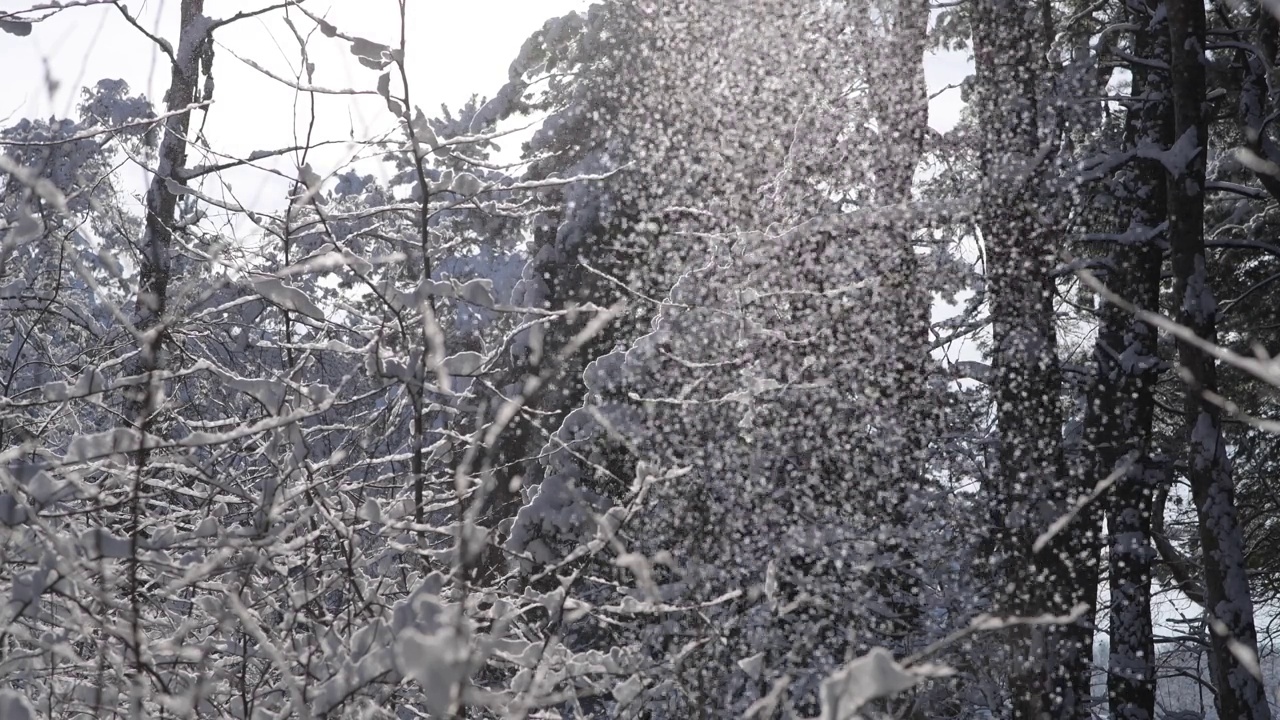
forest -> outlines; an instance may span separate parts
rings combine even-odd
[[[419,0],[385,0],[387,22],[373,35],[342,26],[328,12],[349,0],[171,1],[153,25],[135,0],[0,2],[0,44],[18,48],[64,17],[125,28],[106,41],[152,52],[162,96],[87,69],[70,113],[0,122],[0,718],[427,718],[1265,720],[1280,714],[1280,349],[1280,7],[1276,0],[603,0],[549,19],[508,56],[507,80],[459,106],[422,107],[413,57],[432,53],[433,34],[409,21]],[[247,151],[204,127],[239,92],[231,69],[270,83],[297,141]],[[371,101],[386,132],[322,133],[331,106]],[[249,23],[271,28],[288,65],[244,55],[223,40]],[[967,63],[962,82],[931,88],[925,72],[944,52]],[[960,110],[954,128],[931,125],[930,104],[946,92]],[[323,67],[333,50],[359,63],[348,83]],[[277,195],[248,200],[246,177],[259,177]],[[435,60],[442,73],[468,59]]]

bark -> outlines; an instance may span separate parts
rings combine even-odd
[[[1262,720],[1271,718],[1261,679],[1253,676],[1229,646],[1257,656],[1257,641],[1245,561],[1243,537],[1235,505],[1232,469],[1223,437],[1221,411],[1207,397],[1219,390],[1214,359],[1194,345],[1178,340],[1178,359],[1188,383],[1185,411],[1189,458],[1189,480],[1198,514],[1208,618],[1215,630],[1211,634],[1211,671],[1219,717]],[[1203,230],[1204,216],[1205,158],[1208,139],[1205,111],[1206,84],[1204,63],[1205,13],[1200,0],[1167,0],[1171,48],[1171,78],[1176,138],[1181,146],[1196,150],[1179,156],[1187,161],[1169,180],[1169,231],[1178,321],[1209,342],[1217,342],[1215,297],[1209,282]]]
[[[1273,140],[1269,131],[1275,120],[1268,121],[1274,109],[1269,69],[1277,60],[1277,46],[1280,42],[1280,21],[1264,2],[1254,8],[1253,29],[1256,41],[1254,51],[1238,50],[1237,57],[1243,72],[1239,102],[1240,116],[1247,148],[1260,158],[1274,164],[1280,162],[1280,146]],[[1280,176],[1260,166],[1254,171],[1257,178],[1273,199],[1280,200]]]
[[[203,0],[182,0],[180,14],[180,40],[171,69],[171,83],[165,97],[165,109],[168,113],[159,147],[157,168],[146,195],[146,215],[140,255],[140,283],[136,306],[135,326],[141,334],[139,351],[131,361],[132,374],[145,376],[147,381],[125,397],[124,413],[126,421],[140,433],[140,445],[133,458],[134,463],[128,509],[129,561],[126,565],[132,642],[129,652],[135,682],[145,676],[146,661],[143,654],[142,605],[143,588],[139,555],[145,509],[143,501],[144,479],[149,470],[150,449],[146,445],[161,395],[152,374],[161,367],[161,351],[165,336],[164,318],[170,274],[174,216],[178,198],[172,187],[178,173],[185,167],[190,114],[179,111],[196,101],[199,58],[209,40],[209,26],[203,24]]]
[[[187,137],[190,127],[190,113],[180,111],[197,100],[199,58],[209,39],[209,28],[198,26],[203,18],[204,0],[182,0],[180,12],[180,41],[171,66],[171,82],[165,96],[165,110],[170,114],[164,122],[158,153],[158,164],[146,194],[146,214],[141,249],[135,326],[144,336],[134,371],[136,375],[159,370],[161,348],[164,336],[163,316],[166,311],[170,275],[173,226],[178,196],[173,186],[182,183],[178,178],[186,163]],[[126,402],[126,418],[141,430],[149,423],[151,392],[145,389]]]
[[[1166,482],[1158,489],[1152,514],[1152,536],[1164,567],[1177,588],[1193,602],[1203,607],[1206,603],[1204,590],[1201,584],[1201,574],[1198,566],[1194,565],[1191,559],[1185,556],[1167,537],[1164,525],[1164,516],[1168,493],[1171,483]],[[1165,468],[1167,474],[1171,468]]]
[[[896,566],[881,588],[886,597],[901,596],[907,600],[895,609],[900,617],[896,631],[904,635],[919,627],[919,568],[911,547],[921,539],[910,537],[910,500],[922,487],[929,422],[926,416],[924,390],[927,385],[931,296],[921,278],[913,237],[917,225],[910,213],[903,212],[882,228],[886,256],[882,261],[875,311],[891,318],[887,352],[894,372],[883,374],[877,392],[882,404],[875,417],[889,467],[878,473],[880,500],[892,529],[884,543]],[[928,0],[899,2],[887,28],[886,54],[874,63],[872,88],[895,101],[884,103],[875,117],[883,138],[875,171],[881,195],[876,199],[884,206],[903,205],[911,201],[914,175],[923,151],[928,125],[928,95],[923,68],[929,13]]]
[[[1129,463],[1110,495],[1107,513],[1111,605],[1109,619],[1108,699],[1112,718],[1119,720],[1152,720],[1155,716],[1154,638],[1151,619],[1152,513],[1156,490],[1164,474],[1152,452],[1153,388],[1159,371],[1156,329],[1111,303],[1102,307],[1095,357],[1097,377],[1091,393],[1086,419],[1088,446],[1095,456],[1094,476],[1103,478]],[[1118,243],[1109,254],[1110,267],[1105,278],[1111,289],[1141,309],[1154,310],[1158,308],[1161,256],[1167,196],[1164,171],[1159,164],[1149,161],[1133,165],[1116,177],[1116,192],[1125,202],[1129,214],[1123,234],[1145,241]],[[1133,64],[1132,101],[1126,121],[1125,144],[1130,149],[1147,143],[1166,148],[1170,143],[1168,72],[1137,63]],[[1161,0],[1128,0],[1128,21],[1135,25],[1134,56],[1168,64],[1169,55],[1168,35]]]
[[[982,203],[979,222],[986,248],[988,293],[992,307],[997,416],[1000,435],[999,470],[990,493],[995,539],[1002,552],[996,610],[1007,615],[1063,614],[1096,590],[1082,581],[1089,571],[1088,544],[1077,526],[1066,528],[1040,554],[1030,551],[1035,537],[1063,512],[1073,491],[1066,478],[1061,437],[1062,429],[1051,273],[1054,250],[1038,184],[1045,137],[1038,119],[1046,56],[1026,39],[1040,37],[1043,18],[1026,3],[1015,0],[981,0],[974,16],[974,52],[978,83],[977,112],[982,135]],[[1032,627],[1010,631],[1009,672],[1014,718],[1088,717],[1091,631],[1087,620],[1067,627]]]

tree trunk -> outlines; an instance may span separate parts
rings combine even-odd
[[[1239,49],[1236,54],[1243,73],[1239,100],[1240,118],[1247,148],[1261,158],[1272,163],[1280,162],[1280,148],[1272,138],[1268,128],[1274,124],[1268,121],[1274,109],[1270,68],[1280,59],[1280,21],[1266,2],[1259,2],[1253,9],[1252,27],[1254,46],[1260,53]],[[1280,201],[1280,177],[1259,167],[1254,174],[1273,199]]]
[[[1041,37],[1043,18],[1033,6],[1017,0],[980,0],[974,19],[974,52],[978,83],[976,108],[982,133],[982,203],[979,222],[986,248],[986,270],[993,325],[993,360],[1000,445],[998,474],[990,495],[995,538],[1002,554],[996,610],[1018,616],[1067,613],[1084,594],[1077,574],[1088,561],[1077,528],[1068,527],[1038,554],[1031,551],[1033,540],[1064,512],[1071,492],[1065,480],[1053,296],[1051,233],[1042,218],[1043,197],[1037,192],[1038,157],[1043,141],[1037,114],[1046,57],[1029,38]],[[1087,621],[1063,628],[1023,627],[1010,631],[1010,680],[1014,718],[1087,717],[1091,648],[1086,646],[1091,635]]]
[[[1156,328],[1133,317],[1129,311],[1109,303],[1103,306],[1095,355],[1097,375],[1086,419],[1088,446],[1095,455],[1094,475],[1101,479],[1129,464],[1113,488],[1107,510],[1111,605],[1109,626],[1108,695],[1113,720],[1150,720],[1155,717],[1154,637],[1151,618],[1152,520],[1154,494],[1164,474],[1152,455],[1153,389],[1159,369]],[[1111,289],[1141,309],[1154,310],[1158,308],[1161,265],[1160,241],[1166,214],[1166,186],[1163,168],[1153,161],[1142,161],[1120,173],[1114,186],[1130,212],[1122,241],[1112,248],[1106,281]],[[1126,120],[1125,143],[1129,149],[1148,143],[1160,148],[1170,145],[1168,72],[1137,63],[1133,65],[1132,103]],[[1168,37],[1161,0],[1128,0],[1128,20],[1140,28],[1135,34],[1134,55],[1167,64],[1170,59]]]
[[[143,649],[145,636],[142,626],[142,583],[139,554],[142,528],[146,512],[143,501],[145,476],[149,471],[150,449],[147,442],[162,395],[152,374],[161,368],[161,352],[166,332],[164,315],[166,308],[170,271],[174,216],[177,207],[176,172],[185,166],[190,117],[189,112],[179,112],[195,101],[200,55],[209,40],[209,27],[197,27],[203,17],[203,0],[182,0],[180,14],[180,40],[171,70],[171,83],[165,97],[165,110],[171,114],[164,122],[164,130],[159,144],[158,163],[146,196],[146,214],[141,249],[135,326],[140,333],[138,354],[131,360],[131,374],[144,376],[146,381],[125,394],[124,419],[139,432],[139,444],[133,458],[132,486],[129,494],[127,530],[131,547],[127,566],[127,582],[132,640],[129,650],[134,682],[140,684],[146,673]],[[142,707],[135,699],[134,712],[139,713]]]
[[[875,416],[887,465],[877,481],[878,505],[887,513],[884,549],[895,565],[880,587],[884,597],[901,597],[904,601],[896,605],[896,635],[905,636],[919,629],[919,567],[912,548],[922,539],[911,537],[910,502],[922,490],[929,423],[925,411],[925,390],[928,374],[931,295],[921,279],[914,241],[917,219],[904,209],[881,228],[872,229],[872,236],[885,250],[877,268],[880,278],[874,312],[893,319],[887,326],[895,334],[886,340],[886,372],[880,374],[876,394],[879,398]],[[904,207],[911,201],[914,175],[923,151],[928,125],[928,94],[923,69],[929,13],[928,0],[902,1],[891,18],[886,18],[885,54],[874,61],[872,89],[894,100],[883,104],[875,117],[881,134],[875,169],[879,205]]]
[[[1214,359],[1195,345],[1178,340],[1178,356],[1188,387],[1185,411],[1189,458],[1188,474],[1198,518],[1206,596],[1206,614],[1211,626],[1211,672],[1219,717],[1246,720],[1270,719],[1270,712],[1262,683],[1239,659],[1239,652],[1257,654],[1257,640],[1245,563],[1243,539],[1235,505],[1232,471],[1223,437],[1221,411],[1209,398],[1218,390]],[[1169,180],[1169,231],[1178,321],[1208,342],[1217,343],[1216,301],[1209,283],[1203,229],[1207,140],[1207,121],[1204,111],[1206,84],[1204,63],[1205,13],[1201,0],[1168,0],[1168,18],[1171,43],[1171,78],[1176,140],[1173,155],[1181,164]]]
[[[146,215],[141,250],[135,326],[144,336],[137,361],[132,369],[135,374],[150,373],[159,368],[161,347],[164,335],[163,316],[167,307],[173,228],[177,199],[173,186],[179,183],[175,175],[185,166],[190,118],[190,112],[178,112],[196,101],[200,55],[209,39],[209,30],[191,31],[203,14],[204,0],[182,0],[180,12],[180,40],[171,69],[171,83],[165,95],[165,110],[172,114],[165,119],[158,154],[158,164],[146,194]],[[126,402],[126,417],[139,430],[150,421],[152,394],[147,383]]]

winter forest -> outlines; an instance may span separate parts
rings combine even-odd
[[[0,119],[0,718],[437,718],[1263,720],[1280,715],[1280,447],[1280,181],[1280,4],[1274,0],[604,0],[552,18],[506,52],[507,78],[452,106],[423,103],[421,62],[441,34],[486,32],[412,22],[431,0],[381,0],[386,19],[369,32],[335,21],[332,9],[356,0],[3,0],[0,44],[19,48],[55,22],[115,23],[107,42],[152,54],[156,93],[117,77],[36,77],[36,85],[73,84],[68,113]],[[263,146],[215,132],[221,107],[273,102],[293,141]],[[959,59],[961,82],[931,88],[924,69],[942,53]],[[241,26],[269,28],[272,43],[247,50],[226,40]],[[959,110],[953,128],[930,125],[930,102],[945,93]],[[20,106],[25,88],[5,70],[0,109]],[[343,76],[324,66],[337,52],[359,70]],[[453,73],[467,57],[433,59],[432,73]],[[358,102],[378,116],[365,125],[345,119]]]

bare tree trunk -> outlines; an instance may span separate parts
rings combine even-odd
[[[1245,562],[1243,537],[1235,506],[1232,470],[1222,432],[1221,412],[1210,398],[1218,389],[1215,360],[1195,345],[1178,340],[1178,356],[1188,387],[1185,412],[1188,437],[1189,479],[1197,512],[1202,551],[1207,619],[1211,624],[1211,672],[1219,717],[1246,720],[1269,720],[1270,712],[1262,682],[1240,661],[1239,652],[1257,654],[1256,632]],[[1204,47],[1206,19],[1202,0],[1167,0],[1171,48],[1171,78],[1176,139],[1172,155],[1182,164],[1169,180],[1169,230],[1178,320],[1205,341],[1217,342],[1216,318],[1217,306],[1208,277],[1203,228],[1208,129],[1204,109],[1206,90]]]
[[[179,112],[196,101],[200,57],[210,39],[208,30],[195,27],[202,17],[204,0],[182,0],[180,15],[180,41],[171,66],[171,83],[165,97],[165,109],[170,115],[164,120],[164,130],[159,144],[158,163],[146,196],[146,212],[140,259],[140,282],[136,313],[136,328],[145,334],[135,371],[140,374],[158,370],[164,333],[162,319],[167,307],[173,227],[178,195],[173,186],[179,184],[176,173],[185,167],[190,119],[190,112]],[[126,416],[138,428],[149,422],[149,382],[127,403]]]
[[[197,27],[203,17],[203,0],[182,0],[180,15],[180,41],[173,59],[170,85],[165,98],[165,110],[169,113],[160,142],[157,168],[146,195],[146,213],[140,260],[140,283],[136,306],[135,327],[142,333],[139,350],[131,365],[132,374],[145,376],[145,381],[125,397],[125,418],[139,433],[139,444],[135,453],[129,504],[128,530],[130,554],[127,566],[132,642],[130,648],[134,683],[141,683],[146,674],[145,637],[141,624],[142,581],[139,555],[142,526],[146,510],[142,501],[150,453],[147,443],[161,396],[153,373],[161,367],[161,351],[165,334],[164,320],[170,276],[172,236],[177,194],[173,188],[176,172],[185,166],[190,117],[188,112],[179,112],[195,101],[200,56],[208,40],[210,29]],[[134,704],[134,712],[141,712],[140,704]]]
[[[890,372],[882,373],[876,419],[888,464],[877,485],[879,503],[889,515],[885,549],[897,566],[884,581],[885,597],[901,596],[906,599],[898,608],[897,634],[905,635],[919,626],[919,572],[912,545],[909,503],[922,487],[928,431],[924,392],[928,375],[931,294],[921,279],[913,236],[918,223],[905,209],[883,228],[885,256],[877,270],[881,278],[875,312],[894,319],[887,325],[895,335],[887,339]],[[893,100],[882,104],[876,118],[882,140],[878,147],[877,183],[879,204],[904,206],[911,201],[914,175],[923,151],[928,125],[928,95],[923,68],[929,13],[928,0],[899,2],[893,15],[886,19],[885,54],[875,62],[872,89]]]
[[[1086,417],[1088,448],[1095,454],[1094,475],[1100,478],[1122,471],[1108,503],[1110,590],[1108,694],[1111,717],[1117,720],[1150,720],[1155,717],[1154,637],[1151,618],[1152,522],[1154,495],[1164,472],[1152,455],[1153,389],[1159,370],[1156,329],[1110,302],[1103,307],[1095,353],[1097,372]],[[1111,249],[1106,280],[1111,289],[1141,309],[1154,310],[1158,307],[1161,258],[1159,244],[1166,215],[1166,186],[1163,168],[1153,161],[1143,161],[1122,171],[1115,180],[1116,193],[1126,200],[1129,216],[1120,241]],[[1148,143],[1162,148],[1170,145],[1168,72],[1138,63],[1133,64],[1132,102],[1126,119],[1125,144],[1129,148]],[[1134,54],[1140,58],[1169,63],[1169,45],[1162,0],[1128,0],[1128,20],[1140,28],[1135,34]]]
[[[1018,0],[981,0],[974,9],[974,52],[978,82],[976,105],[982,140],[982,204],[979,223],[986,249],[986,276],[993,323],[993,359],[1000,444],[998,475],[990,494],[994,538],[1001,553],[996,610],[1007,615],[1065,614],[1096,589],[1085,582],[1090,565],[1085,530],[1070,526],[1038,553],[1031,552],[1034,539],[1064,512],[1074,492],[1066,476],[1061,438],[1060,375],[1057,361],[1051,272],[1054,252],[1051,229],[1045,220],[1040,179],[1052,142],[1039,123],[1039,102],[1047,57],[1031,38],[1043,38],[1045,17],[1036,8]],[[1065,627],[1028,627],[1009,630],[1009,676],[1014,718],[1088,717],[1091,619]]]

